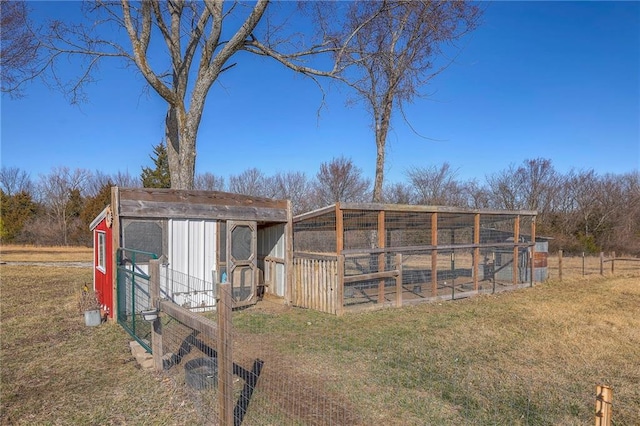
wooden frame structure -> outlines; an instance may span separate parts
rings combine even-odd
[[[535,211],[474,210],[440,206],[427,206],[355,203],[337,203],[330,206],[293,217],[294,241],[294,277],[291,304],[336,314],[349,310],[373,307],[392,306],[444,298],[460,298],[484,292],[493,292],[532,284],[534,275],[535,241]],[[349,304],[354,289],[362,294],[361,303]]]
[[[213,191],[194,191],[165,189],[113,187],[111,195],[112,229],[112,247],[110,264],[113,271],[118,271],[118,254],[119,249],[131,249],[154,253],[186,275],[200,273],[202,280],[222,282],[246,281],[248,289],[239,300],[234,300],[234,308],[255,303],[260,293],[264,292],[287,298],[291,278],[289,265],[292,260],[292,224],[291,201],[279,200]],[[117,294],[117,274],[113,273],[113,295]],[[136,229],[137,233],[127,233],[126,226]],[[235,240],[246,247],[234,249]],[[154,234],[146,229],[156,230],[157,238],[153,241]],[[237,237],[233,232],[236,228],[241,231]],[[114,306],[119,298],[114,297]]]

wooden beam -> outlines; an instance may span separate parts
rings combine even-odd
[[[218,331],[218,327],[217,323],[201,315],[192,312],[168,300],[159,300],[159,308],[161,312],[164,312],[168,315],[174,318],[188,327],[197,330],[206,335],[211,336],[217,335]]]
[[[336,279],[337,283],[336,287],[336,315],[342,316],[344,312],[344,284],[345,260],[343,255],[339,255],[337,263],[337,275]]]
[[[519,256],[519,248],[517,244],[519,243],[520,231],[520,217],[519,215],[515,217],[514,226],[514,238],[513,257],[513,261],[512,280],[513,284],[518,284],[519,270],[518,272],[519,264],[518,260]]]
[[[111,188],[111,204],[112,218],[111,236],[112,240],[111,249],[111,260],[112,284],[111,282],[112,292],[113,310],[112,314],[114,319],[118,320],[118,307],[117,280],[118,274],[117,253],[120,246],[120,226],[119,203],[119,189],[117,186]]]
[[[285,266],[284,264],[285,272],[285,293],[284,295],[286,304],[291,304],[292,298],[292,288],[294,280],[293,269],[293,232],[292,209],[291,201],[287,201],[287,222],[284,227],[285,245]],[[273,272],[275,275],[275,267]]]
[[[233,361],[232,315],[232,297],[231,293],[232,289],[230,283],[222,283],[219,285],[220,293],[220,297],[217,302],[218,320],[218,338],[217,342],[218,350],[218,385],[219,397],[218,395],[220,421],[223,426],[230,426],[234,425],[234,415],[235,399],[233,393]]]
[[[140,201],[150,201],[188,205],[195,205],[200,204],[212,206],[246,206],[262,208],[266,208],[287,209],[287,200],[280,200],[268,198],[251,196],[218,191],[184,190],[153,188],[120,188],[120,199],[123,201],[127,200]]]
[[[395,257],[395,266],[398,273],[396,277],[396,307],[401,307],[403,300],[403,288],[402,284],[403,278],[402,254],[398,253]]]
[[[386,234],[385,227],[385,210],[379,210],[377,217],[377,244],[378,248],[385,248],[385,238]],[[385,279],[380,279],[378,286],[378,303],[385,303]],[[385,271],[385,257],[386,257],[384,253],[380,253],[378,256],[378,272],[382,272]]]
[[[437,249],[434,249],[431,253],[432,263],[431,267],[432,287],[432,295],[433,297],[437,296],[438,289],[437,276]],[[438,245],[438,212],[433,212],[431,218],[431,243],[434,247]]]
[[[192,204],[177,202],[150,200],[129,200],[120,200],[120,215],[124,217],[167,218],[183,218],[224,220],[228,219],[263,222],[287,222],[287,209],[244,205],[238,206],[230,205],[226,206],[201,204]]]
[[[151,331],[151,347],[154,365],[157,371],[163,371],[162,328],[162,323],[159,316],[152,324]],[[149,281],[150,291],[151,307],[157,309],[160,298],[160,261],[156,259],[151,259],[149,262]]]
[[[532,245],[530,249],[530,282],[532,286],[534,282],[535,272],[535,265],[536,243],[536,218],[534,217],[531,223],[531,241]]]
[[[363,281],[367,281],[374,280],[380,278],[395,278],[398,274],[398,270],[390,270],[392,271],[374,272],[375,273],[362,274],[346,276],[342,279],[344,283],[351,283]]]
[[[480,241],[480,214],[476,213],[474,216],[474,231],[473,244],[477,246],[473,250],[473,286],[476,292],[479,288],[479,278],[478,280],[480,257],[480,251],[479,247]]]
[[[337,254],[342,254],[344,247],[344,232],[343,211],[341,207],[340,203],[336,203],[335,207],[336,223],[336,250]]]

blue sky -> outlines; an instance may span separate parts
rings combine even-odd
[[[451,163],[460,180],[476,179],[483,183],[485,176],[533,158],[549,158],[562,174],[572,169],[593,169],[600,174],[630,172],[640,169],[640,2],[495,2],[487,4],[481,27],[463,41],[464,49],[452,65],[423,90],[431,95],[405,107],[406,116],[417,131],[428,139],[415,135],[397,113],[387,142],[386,183],[405,181],[406,169]],[[348,90],[332,86],[320,113],[321,94],[313,82],[289,72],[275,62],[245,54],[237,58],[238,65],[223,75],[211,90],[199,132],[196,172],[209,172],[225,177],[255,167],[267,174],[300,170],[312,178],[322,163],[340,156],[351,158],[367,177],[374,178],[375,145],[368,115],[362,104],[344,106]],[[62,95],[37,82],[28,87],[23,98],[13,100],[3,94],[1,104],[1,165],[25,169],[34,180],[60,166],[112,173],[123,171],[138,176],[143,166],[149,166],[153,146],[162,141],[165,104],[155,93],[144,93],[142,80],[133,69],[125,69],[114,62],[103,62],[98,83],[88,88],[89,103],[72,107]],[[30,3],[36,18],[77,8],[79,3],[35,3]]]

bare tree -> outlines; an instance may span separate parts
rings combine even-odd
[[[133,176],[127,171],[121,172],[123,171],[119,171],[114,174],[111,177],[112,182],[117,186],[125,188],[135,188],[142,187],[142,184],[138,176]]]
[[[263,172],[256,168],[250,168],[238,175],[233,175],[229,177],[229,191],[234,193],[262,197],[272,198],[276,196],[276,188],[274,184],[273,178],[265,176]]]
[[[21,192],[27,193],[33,195],[34,188],[30,177],[27,172],[16,167],[10,167],[2,166],[0,170],[0,188],[6,196],[11,196]]]
[[[225,191],[225,182],[223,177],[215,175],[209,172],[207,172],[200,174],[196,174],[194,184],[194,189],[213,191]]]
[[[449,60],[439,67],[434,64],[442,56],[444,44],[451,44],[476,27],[480,14],[477,4],[460,1],[389,1],[364,1],[350,3],[346,23],[334,36],[336,40],[350,40],[346,48],[336,50],[336,59],[344,73],[346,83],[355,90],[356,97],[363,100],[373,117],[373,126],[377,153],[373,202],[381,201],[383,188],[385,152],[388,131],[391,127],[392,113],[396,108],[402,109],[404,103],[411,102],[421,94],[421,88],[449,64]],[[317,5],[320,15],[323,6]]]
[[[316,188],[316,196],[321,206],[327,205],[338,202],[364,202],[369,198],[371,184],[370,180],[362,176],[362,170],[353,164],[351,160],[344,157],[333,158],[330,162],[322,163],[316,177],[315,190]]]
[[[2,42],[0,46],[0,63],[1,91],[16,96],[21,95],[20,84],[34,69],[30,68],[35,64],[38,46],[37,39],[31,31],[28,24],[28,3],[24,1],[18,1],[0,0],[0,13],[1,17],[0,26],[2,30]]]
[[[536,159],[527,159],[517,168],[512,165],[506,170],[492,175],[486,179],[492,195],[494,206],[498,208],[537,210],[542,225],[546,224],[546,217],[554,207],[554,203],[558,203],[557,194],[562,185],[562,176],[557,173],[553,167],[551,160],[540,158]]]
[[[416,204],[416,193],[412,186],[402,182],[388,185],[385,185],[383,192],[383,200],[385,203],[402,204]]]
[[[102,191],[106,185],[112,186],[116,186],[124,188],[131,188],[142,187],[139,177],[135,176],[131,176],[128,172],[123,172],[119,171],[112,174],[108,174],[96,169],[96,172],[90,173],[84,185],[84,189],[83,196],[88,197],[95,197]]]
[[[480,186],[476,180],[473,180],[466,182],[461,185],[462,194],[466,199],[466,206],[473,209],[490,208],[490,199],[491,195],[487,188]]]
[[[286,172],[288,173],[279,172],[274,178],[277,189],[276,198],[291,200],[292,204],[293,214],[300,214],[311,210],[319,206],[315,205],[313,197],[313,187],[311,183],[304,172]]]
[[[233,60],[239,51],[248,51],[274,58],[295,71],[314,76],[332,76],[336,70],[321,71],[304,65],[310,56],[329,53],[340,44],[333,39],[331,44],[321,38],[317,43],[302,37],[308,47],[290,43],[291,38],[277,36],[278,31],[287,31],[288,21],[278,22],[279,15],[271,16],[265,31],[259,31],[258,24],[266,18],[270,0],[258,0],[252,4],[239,1],[225,2],[218,0],[190,1],[152,1],[134,2],[123,0],[119,2],[97,1],[85,9],[87,21],[80,23],[51,22],[51,30],[43,44],[49,53],[39,71],[53,70],[48,75],[56,77],[56,64],[69,56],[82,58],[81,75],[72,82],[59,82],[70,94],[73,102],[83,98],[82,85],[93,81],[92,74],[102,58],[118,58],[135,67],[144,78],[149,87],[167,103],[168,109],[165,120],[165,127],[172,187],[178,189],[190,189],[194,186],[197,135],[209,90],[221,75],[236,64]],[[123,30],[130,43],[121,43]]]
[[[640,254],[640,171],[634,171],[621,176],[621,182],[622,196],[619,200],[618,215],[618,219],[614,228],[614,234],[612,237],[616,244],[616,249],[618,253]]]
[[[425,167],[413,167],[407,170],[407,175],[410,182],[417,194],[417,203],[427,205],[442,205],[465,206],[466,202],[463,195],[462,190],[456,179],[456,171],[452,169],[449,163],[445,162],[439,167],[435,166]]]
[[[39,198],[42,204],[46,207],[47,213],[59,236],[58,244],[68,245],[70,217],[71,214],[79,210],[78,206],[70,206],[74,203],[79,203],[83,195],[84,189],[84,185],[89,178],[90,172],[83,169],[76,169],[72,171],[67,167],[53,168],[49,175],[41,175],[38,187]]]

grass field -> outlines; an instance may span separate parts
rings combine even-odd
[[[290,376],[304,377],[306,385],[292,386],[282,398],[304,399],[304,388],[316,382],[322,392],[350,412],[332,419],[295,412],[293,417],[278,418],[272,407],[280,402],[264,398],[270,393],[259,388],[278,385],[262,378],[244,424],[351,424],[456,425],[467,424],[578,425],[594,423],[595,384],[608,384],[614,388],[613,420],[615,425],[640,425],[640,274],[626,273],[612,277],[593,274],[583,278],[580,273],[568,277],[561,283],[553,280],[527,289],[459,301],[437,303],[336,317],[294,308],[277,309],[266,300],[254,308],[234,313],[234,324],[241,341],[249,341],[285,365],[276,377],[291,385]],[[1,388],[0,424],[207,424],[211,419],[176,377],[140,370],[128,351],[128,335],[114,322],[87,328],[75,300],[83,284],[91,282],[91,269],[11,264],[0,266]],[[0,253],[1,261],[91,261],[91,250],[3,247]],[[320,397],[309,403],[323,402]]]

